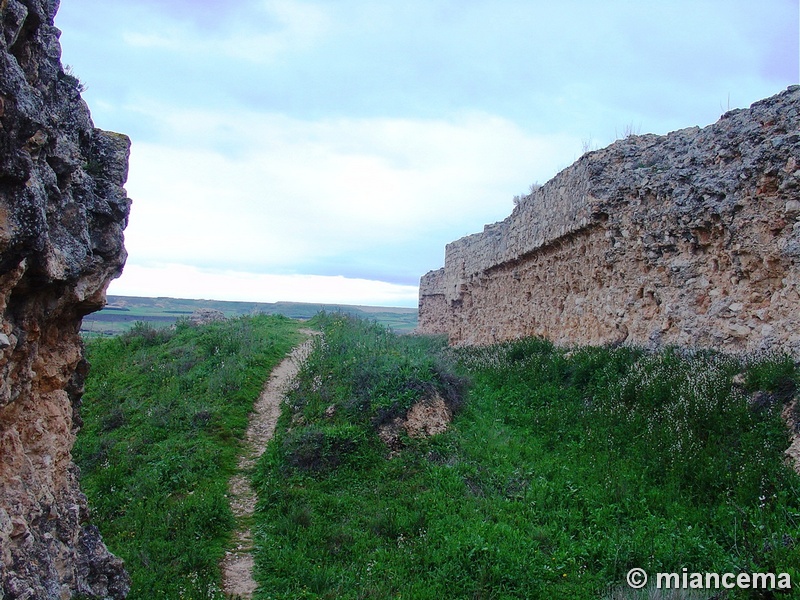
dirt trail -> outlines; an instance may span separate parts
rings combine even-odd
[[[232,511],[239,525],[234,534],[234,548],[227,553],[221,564],[223,591],[226,597],[251,599],[256,588],[256,583],[253,578],[254,559],[252,554],[253,538],[249,524],[254,513],[257,501],[257,497],[250,483],[249,473],[253,468],[273,435],[280,412],[280,406],[287,388],[312,348],[313,336],[298,346],[271,372],[270,377],[254,407],[245,436],[245,448],[238,461],[238,473],[229,481],[229,500]],[[300,330],[307,335],[314,336],[319,332],[308,330]]]

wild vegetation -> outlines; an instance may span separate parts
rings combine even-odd
[[[339,314],[321,314],[311,323],[324,331],[286,399],[276,434],[253,475],[260,500],[255,518],[257,598],[631,598],[624,585],[626,571],[637,566],[652,572],[788,572],[795,583],[800,579],[800,479],[783,460],[789,434],[779,412],[797,390],[798,372],[789,357],[768,354],[740,359],[712,352],[695,353],[672,348],[655,353],[633,348],[576,348],[566,351],[538,338],[480,348],[449,349],[441,337],[397,336],[380,325]],[[131,597],[206,598],[218,593],[216,564],[233,524],[223,495],[247,412],[267,372],[296,337],[294,322],[257,318],[166,333],[144,328],[122,337],[89,344],[93,368],[84,409],[86,424],[77,448],[86,490],[109,547],[127,560],[136,582]],[[398,441],[389,449],[378,433],[422,398],[441,398],[455,416],[447,432],[427,438],[410,437],[400,428]],[[242,363],[247,393],[223,369]],[[269,359],[252,349],[267,339]],[[212,388],[222,394],[208,401],[201,395]],[[741,591],[724,597],[759,598]],[[692,597],[710,598],[717,590]]]
[[[257,476],[261,505],[257,517],[259,598],[595,598],[616,593],[630,567],[655,571],[788,571],[796,582],[800,575],[800,478],[785,465],[783,453],[788,444],[787,429],[779,415],[783,402],[795,391],[797,376],[792,360],[771,354],[742,361],[710,352],[690,353],[670,349],[655,354],[629,348],[582,348],[565,352],[538,338],[483,348],[446,350],[442,339],[395,337],[380,328],[339,316],[322,321],[324,334],[290,396],[274,443],[262,460]],[[404,438],[402,451],[390,454],[376,434],[379,424],[434,388],[460,410],[448,432],[428,439]],[[462,403],[462,376],[471,379],[470,390]]]
[[[378,307],[313,303],[282,302],[268,303],[259,302],[180,299],[163,297],[155,298],[110,295],[106,308],[83,318],[81,332],[87,337],[119,335],[128,331],[138,323],[145,323],[157,328],[171,326],[181,319],[189,317],[196,311],[206,309],[218,311],[229,318],[259,314],[279,315],[298,320],[308,320],[323,310],[341,312],[376,321],[389,327],[398,332],[409,332],[417,327],[417,308]]]
[[[92,366],[81,411],[84,422],[73,453],[82,473],[81,485],[89,499],[94,521],[100,528],[108,546],[125,561],[133,582],[129,599],[219,598],[219,563],[234,525],[226,494],[249,412],[271,370],[300,338],[297,322],[281,316],[245,317],[196,327],[180,322],[175,329],[155,329],[141,322],[126,334],[113,338],[88,340],[87,353]]]

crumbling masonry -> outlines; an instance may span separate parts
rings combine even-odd
[[[446,333],[453,344],[484,344],[526,336],[543,336],[559,344],[596,344],[623,343],[650,346],[673,344],[738,352],[777,347],[800,356],[800,88],[794,85],[782,93],[754,104],[750,109],[730,111],[711,127],[686,129],[665,135],[630,136],[604,149],[588,153],[522,201],[505,221],[484,227],[484,231],[447,244],[444,268],[421,277],[419,330],[425,333]]]

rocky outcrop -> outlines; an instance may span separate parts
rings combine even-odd
[[[122,186],[126,180],[129,140],[124,136],[94,129],[87,107],[80,96],[81,83],[60,65],[59,31],[52,24],[58,0],[1,0],[0,5],[0,281],[0,373],[0,599],[62,599],[74,597],[124,598],[130,586],[121,561],[109,553],[88,519],[86,497],[79,491],[77,471],[70,454],[80,421],[78,410],[87,366],[78,332],[83,315],[103,307],[108,282],[120,273],[126,257],[122,239],[130,203]]]
[[[522,199],[507,219],[447,245],[444,268],[425,275],[420,282],[420,331],[448,334],[452,343],[482,344],[531,335],[543,336],[562,344],[625,343],[656,346],[670,344],[741,352],[776,346],[800,357],[800,86],[793,86],[781,94],[756,103],[749,109],[728,112],[712,126],[682,130],[665,135],[632,136],[584,156],[529,196]]]
[[[201,308],[195,310],[188,318],[188,322],[192,325],[199,326],[215,322],[218,322],[226,320],[225,314],[221,311],[215,309]]]

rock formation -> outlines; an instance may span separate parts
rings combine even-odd
[[[226,320],[225,314],[221,311],[214,309],[204,308],[200,308],[193,311],[191,315],[188,317],[188,321],[191,325],[198,326]]]
[[[79,491],[77,470],[70,455],[79,421],[78,409],[87,367],[78,331],[83,315],[103,307],[108,282],[120,273],[126,257],[122,239],[130,203],[122,186],[126,180],[129,138],[95,129],[80,94],[82,84],[60,65],[59,31],[52,24],[59,0],[0,0],[0,212],[0,372],[0,599],[124,598],[130,585],[121,561],[109,553],[88,519],[86,497]]]
[[[630,136],[604,149],[588,153],[536,191],[521,200],[507,219],[447,245],[444,268],[422,276],[420,288],[420,331],[448,334],[452,343],[481,344],[532,335],[544,336],[560,344],[626,343],[651,346],[670,344],[741,352],[776,346],[800,357],[800,86],[792,86],[782,93],[754,104],[750,109],[730,111],[712,126],[682,130],[665,135]]]

